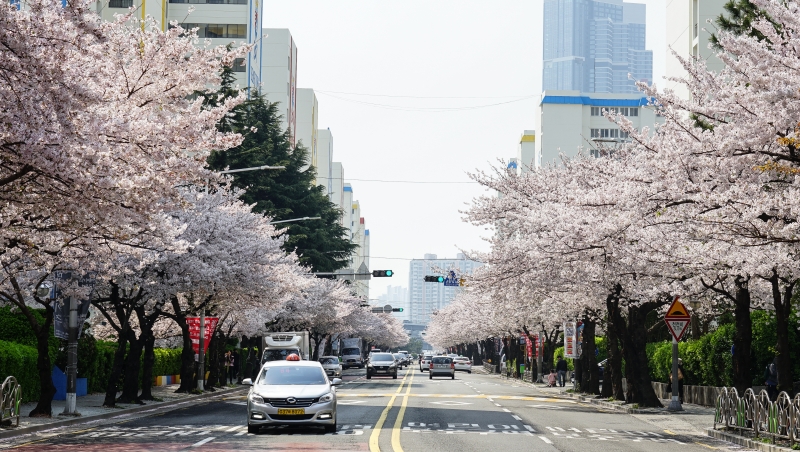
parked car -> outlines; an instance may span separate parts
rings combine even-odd
[[[337,356],[323,356],[318,360],[323,367],[329,377],[334,377],[341,378],[343,368]]]
[[[244,379],[242,384],[251,385],[247,398],[247,417],[248,433],[258,433],[260,427],[270,425],[300,425],[323,426],[326,432],[335,433],[337,426],[337,403],[335,387],[343,382],[338,378],[329,380],[320,362],[302,360],[284,361],[270,361],[264,364],[255,380]]]
[[[471,359],[463,356],[459,356],[454,359],[455,371],[465,371],[471,374],[472,363]]]
[[[367,373],[366,378],[370,379],[375,376],[384,376],[388,377],[390,376],[396,380],[398,368],[397,363],[394,357],[391,353],[373,353],[370,358],[367,365]]]
[[[445,376],[449,376],[454,380],[455,370],[455,365],[453,357],[443,356],[432,357],[429,367],[429,379],[432,379],[434,375]]]
[[[420,366],[420,372],[424,372],[429,369],[430,364],[433,357],[432,355],[421,355]]]

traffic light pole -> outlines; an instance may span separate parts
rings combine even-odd
[[[74,296],[69,296],[68,338],[66,376],[67,376],[65,408],[62,414],[65,415],[78,416],[81,414],[76,411],[77,373],[77,350],[78,328],[77,322],[78,314],[78,299]]]

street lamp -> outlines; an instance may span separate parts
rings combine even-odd
[[[317,220],[322,218],[320,217],[300,217],[302,218],[298,218],[283,220],[270,222],[269,224],[274,224],[290,222],[296,221],[313,220]]]
[[[198,389],[203,392],[204,389],[204,384],[205,372],[204,368],[205,342],[205,309],[201,309],[200,318],[200,325],[198,353],[198,382]],[[263,170],[282,170],[287,168],[284,166],[276,166],[262,165],[264,166],[251,167],[238,169],[219,171],[220,174],[226,174],[250,171]],[[206,180],[205,192],[208,193],[208,180]]]

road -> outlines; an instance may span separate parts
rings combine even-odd
[[[741,450],[735,446],[706,437],[672,432],[657,424],[626,414],[605,411],[570,399],[549,396],[528,385],[513,385],[494,376],[458,373],[455,380],[440,378],[431,379],[414,367],[402,371],[397,379],[365,379],[363,370],[345,371],[345,382],[337,391],[339,398],[339,428],[336,434],[324,434],[321,428],[269,427],[255,435],[246,433],[245,395],[229,397],[158,415],[143,416],[115,424],[77,428],[23,443],[10,443],[1,448],[17,451],[94,451],[111,452],[135,450],[180,451],[368,451],[490,451],[494,450],[603,452],[614,451],[676,451]]]

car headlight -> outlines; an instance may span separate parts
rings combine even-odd
[[[334,397],[333,393],[327,393],[319,398],[319,401],[320,403],[324,403],[332,401],[334,398]]]
[[[257,394],[254,393],[250,395],[250,401],[253,403],[261,404],[265,404],[263,397]]]

